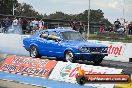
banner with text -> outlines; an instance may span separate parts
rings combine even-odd
[[[78,68],[81,68],[81,70],[84,70],[86,74],[120,74],[122,71],[122,69],[118,69],[105,67],[97,66],[87,65],[75,63],[68,63],[62,62],[58,62],[51,74],[50,73],[49,79],[53,80],[62,81],[73,83],[76,83],[76,77],[79,75]],[[95,83],[94,86],[98,87],[96,86],[103,86],[105,85],[96,84]],[[94,85],[93,84],[91,84],[92,87]],[[107,87],[108,85],[108,84],[106,85]]]
[[[45,60],[37,58],[24,57],[18,56],[9,56],[4,62],[1,66],[0,69],[0,71],[6,71],[14,73],[25,74],[34,76],[47,77],[48,77],[51,72],[57,63],[57,61],[45,59]]]
[[[105,41],[101,41],[93,40],[95,41],[90,41],[92,42],[102,44],[108,46],[108,50],[107,53],[108,51],[108,56],[107,56],[103,59],[108,60],[117,61],[126,62],[130,62],[130,58],[132,58],[132,55],[130,51],[131,51],[132,47],[131,48],[132,44],[132,43],[128,43],[116,42]]]

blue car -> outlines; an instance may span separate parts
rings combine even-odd
[[[69,29],[49,29],[41,31],[40,31],[28,38],[26,38],[23,40],[24,48],[29,51],[31,57],[38,58],[42,57],[40,56],[56,57],[58,59],[65,61],[74,63],[77,60],[85,60],[92,61],[96,64],[100,64],[102,61],[104,57],[108,55],[107,52],[108,47],[104,45],[98,44],[93,43],[89,42],[83,38],[81,34],[77,31],[76,31]]]

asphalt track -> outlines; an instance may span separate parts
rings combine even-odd
[[[18,55],[21,56],[29,56],[29,52],[26,51],[22,46],[23,46],[22,41],[25,36],[26,35],[12,34],[6,34],[0,33],[0,54]],[[101,65],[102,66],[106,67],[115,68],[123,69],[126,74],[132,74],[132,69],[131,71],[132,66],[132,62],[122,62],[108,61],[104,60]],[[51,80],[47,80],[39,78],[30,78],[30,80],[28,80],[29,83],[34,81],[34,79],[39,81],[39,83],[44,83],[42,84],[46,83],[47,84],[43,85],[40,86],[44,86],[48,84],[58,85],[56,86],[58,87],[56,87],[55,86],[51,88],[55,88],[62,88],[63,85],[63,88],[68,88],[68,85],[71,88],[77,88],[79,87],[80,88],[79,85],[76,85],[76,87],[75,86],[75,85],[69,83],[68,84],[63,82],[58,82],[52,81],[51,83]],[[18,78],[16,78],[16,81],[23,82],[23,81],[19,79],[23,78],[23,76],[19,75],[15,74],[12,74],[8,73],[8,74],[0,72],[0,79],[7,79],[10,75],[13,78],[17,77],[15,76],[17,75]],[[5,81],[1,80],[0,81],[0,88],[9,88],[11,87],[4,86]],[[78,62],[81,63],[90,65],[92,64],[93,66],[93,63],[91,62]],[[12,87],[13,88],[22,88],[20,87],[14,87],[16,86]],[[16,83],[16,85],[19,85],[19,83]],[[24,84],[23,84],[23,86],[28,86]],[[80,86],[84,88],[86,87],[84,86]],[[7,78],[5,75],[5,74],[8,76]],[[39,87],[37,88],[41,88],[43,87]],[[11,81],[10,86],[12,83]],[[23,88],[27,88],[26,87],[23,87]],[[1,78],[4,77],[6,78]],[[27,87],[28,88],[29,88],[31,87]],[[1,61],[1,57],[0,59]],[[8,80],[10,80],[9,78]]]
[[[18,82],[22,84],[26,84],[32,86],[30,85],[31,83],[33,87],[35,85],[36,87],[40,87],[55,88],[95,88],[93,87],[87,86],[83,86],[76,84],[61,82],[59,82],[51,80],[43,79],[45,78],[33,77],[25,76],[17,74],[12,74],[4,72],[0,72],[0,79],[10,80],[7,82],[11,81],[9,82],[14,81],[16,84]],[[0,85],[2,85],[1,82]],[[23,88],[25,88],[24,86]]]

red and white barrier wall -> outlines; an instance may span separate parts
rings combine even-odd
[[[58,62],[54,60],[50,60],[46,59],[45,60],[37,58],[24,57],[18,56],[9,56],[0,67],[0,71],[4,71],[17,74],[27,75],[39,77],[48,77],[50,74],[52,70],[55,66],[57,63]]]
[[[105,67],[97,66],[88,65],[76,63],[60,62],[53,60],[44,59],[34,58],[27,57],[15,56],[8,56],[5,61],[4,61],[0,67],[0,71],[8,72],[22,75],[26,75],[35,77],[39,77],[52,80],[58,81],[62,81],[76,84],[76,77],[79,75],[78,68],[85,71],[86,74],[121,74],[122,70],[123,69],[118,69]],[[109,88],[113,88],[114,86],[114,84],[95,84],[90,83],[92,84],[84,84],[86,85],[95,87],[100,88],[108,88],[109,85]]]
[[[121,74],[122,70],[122,69],[109,68],[107,67],[95,66],[82,64],[74,63],[58,62],[54,69],[53,70],[49,77],[49,79],[54,80],[68,82],[73,83],[77,83],[76,81],[76,77],[79,75],[78,70],[78,68],[82,68],[80,69],[83,70],[88,74]],[[114,84],[99,84],[93,83],[95,84],[91,83],[89,83],[84,85],[89,86],[90,86],[98,88],[108,88],[109,85],[109,88],[113,88],[114,86]]]

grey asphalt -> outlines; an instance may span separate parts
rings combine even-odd
[[[0,88],[45,88],[43,87],[30,85],[28,84],[20,83],[12,81],[4,80],[0,80]]]

